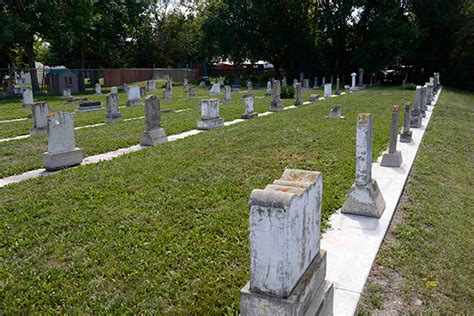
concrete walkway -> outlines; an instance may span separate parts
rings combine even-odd
[[[355,312],[373,263],[387,231],[415,159],[426,128],[432,115],[433,106],[429,106],[422,127],[417,129],[412,129],[413,139],[411,143],[397,143],[397,150],[401,150],[403,161],[402,166],[398,168],[384,167],[380,166],[382,154],[376,163],[372,164],[372,173],[379,186],[386,203],[386,208],[381,219],[347,214],[343,214],[338,211],[330,217],[331,228],[324,234],[321,243],[321,248],[327,250],[327,280],[333,282],[335,287],[334,306],[334,315],[353,315]],[[435,105],[441,92],[441,88],[433,100]]]

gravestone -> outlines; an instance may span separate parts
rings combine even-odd
[[[68,112],[60,112],[48,117],[48,152],[43,153],[43,160],[45,169],[49,171],[53,171],[77,165],[81,163],[83,159],[83,154],[81,149],[75,146],[74,126],[72,116],[72,114]]]
[[[284,76],[281,82],[281,86],[283,87],[287,87],[287,80],[286,76]]]
[[[319,100],[320,96],[319,94],[312,94],[309,96],[309,100],[310,102],[314,102],[318,100]]]
[[[224,102],[226,103],[231,102],[231,86],[227,85],[225,85],[224,88]]]
[[[313,89],[315,89],[319,88],[318,83],[318,77],[316,77],[315,76],[314,81]]]
[[[351,88],[349,89],[353,91],[357,89],[356,84],[356,77],[357,75],[354,71],[351,75],[352,79],[351,84]]]
[[[224,121],[219,115],[219,99],[206,99],[201,101],[201,120],[198,121],[197,126],[197,130],[209,130],[218,127],[223,126]]]
[[[166,85],[166,89],[170,91],[171,93],[173,86],[171,77],[168,81],[167,79]]]
[[[183,81],[183,85],[185,88],[188,87],[189,83],[187,78],[184,78]]]
[[[427,99],[427,90],[426,85],[421,87],[421,102],[420,107],[422,118],[424,118],[426,117],[426,113],[427,105],[426,107]]]
[[[268,96],[272,95],[272,83],[270,79],[267,83],[267,86],[265,95]]]
[[[331,75],[330,78],[330,83],[332,86],[333,82],[333,75]]]
[[[240,91],[241,85],[241,80],[239,75],[235,75],[233,79],[232,86],[231,84],[232,90],[231,88],[232,92]]]
[[[101,89],[101,85],[98,83],[96,83],[95,86],[95,95],[102,95]]]
[[[294,79],[293,82],[293,88],[296,89],[296,85],[298,84],[298,80],[296,79]]]
[[[323,76],[322,81],[322,87],[324,87],[326,83],[326,79],[325,76]]]
[[[304,79],[303,83],[303,87],[305,90],[310,89],[309,83],[309,79]]]
[[[248,93],[252,93],[253,87],[252,82],[250,81],[248,81],[247,84]]]
[[[47,134],[47,130],[48,118],[49,110],[47,102],[38,102],[31,104],[33,123],[33,127],[30,131],[30,135],[42,135]]]
[[[114,94],[110,93],[106,98],[106,115],[105,122],[108,123],[117,122],[121,120],[122,116],[118,106],[118,94]]]
[[[258,113],[254,112],[254,96],[252,95],[247,95],[243,97],[245,105],[246,111],[242,116],[241,114],[241,119],[250,119],[258,116]]]
[[[170,90],[166,88],[166,89],[163,90],[163,100],[170,100],[171,98],[171,92]]]
[[[129,88],[128,84],[123,84],[123,92],[126,94],[128,94],[129,90]]]
[[[221,94],[220,89],[220,85],[218,83],[214,83],[212,86],[211,91],[210,89],[210,94],[211,96],[215,95],[219,95]]]
[[[342,112],[341,107],[340,105],[336,105],[329,111],[328,118],[333,118],[338,119],[342,118]]]
[[[339,77],[337,77],[336,82],[336,90],[335,94],[338,95],[340,95],[340,81]]]
[[[324,85],[324,97],[327,98],[328,98],[332,96],[332,85],[329,83]]]
[[[400,134],[400,142],[408,143],[412,141],[412,132],[410,129],[411,108],[410,102],[406,102],[404,108],[404,123],[403,130]]]
[[[25,89],[22,94],[23,98],[22,102],[24,108],[31,108],[31,106],[34,102],[33,95],[33,91],[30,89]]]
[[[420,128],[422,125],[421,102],[422,104],[422,87],[420,86],[416,86],[416,90],[414,102],[414,109],[412,113],[411,112],[410,127],[413,128]]]
[[[139,105],[143,105],[143,103],[141,99],[140,88],[141,87],[135,86],[131,86],[129,87],[128,88],[127,99],[126,106]]]
[[[79,108],[75,111],[79,113],[82,112],[88,112],[93,111],[102,110],[101,102],[99,101],[95,101],[93,102],[84,102],[79,104]]]
[[[154,80],[149,80],[147,83],[147,88],[148,92],[155,92],[156,90],[156,81]]]
[[[364,74],[364,70],[365,69],[361,68],[359,70],[359,86],[362,87],[364,86],[363,79]]]
[[[301,83],[297,83],[296,85],[295,92],[295,100],[294,104],[295,106],[299,106],[303,104],[302,93],[302,88]]]
[[[189,98],[194,98],[196,97],[196,93],[195,88],[194,86],[189,86],[188,90],[189,96]]]
[[[168,141],[165,131],[160,124],[161,115],[160,110],[160,102],[156,96],[148,96],[145,100],[145,121],[146,129],[141,138],[140,143],[141,146],[153,146],[164,143]]]
[[[433,100],[433,84],[429,83],[427,85],[427,99],[426,108],[427,110],[427,106],[430,106],[432,104]]]
[[[219,80],[219,82],[220,86],[224,86],[225,84],[225,82],[224,77],[220,77]]]
[[[385,202],[377,183],[372,177],[372,119],[370,113],[358,114],[356,141],[356,179],[349,192],[340,212],[380,218],[385,208]]]
[[[206,86],[206,82],[203,80],[202,80],[199,85],[200,88],[204,88]]]
[[[111,87],[110,94],[118,94],[118,89],[115,85],[114,87]]]
[[[61,98],[66,99],[68,99],[72,97],[71,93],[71,89],[69,88],[65,88],[67,89],[63,89]]]
[[[392,114],[391,129],[389,147],[388,153],[385,153],[382,158],[380,165],[388,167],[400,167],[403,161],[402,158],[401,151],[397,150],[398,125],[399,109],[399,105],[394,105],[392,108]]]
[[[266,186],[264,190],[256,189],[252,191],[250,198],[250,282],[240,291],[240,315],[244,316],[257,315],[332,315],[333,308],[334,290],[333,284],[326,280],[326,252],[320,248],[321,213],[323,185],[321,173],[312,171],[286,169],[281,178]]]
[[[282,102],[281,99],[281,94],[280,81],[275,79],[273,87],[272,100],[271,102],[269,111],[272,112],[277,112],[283,110],[284,107]]]
[[[145,97],[146,93],[146,88],[144,87],[140,87],[140,95],[141,99],[143,97]]]
[[[403,79],[402,84],[402,88],[406,88],[406,81],[407,80]]]

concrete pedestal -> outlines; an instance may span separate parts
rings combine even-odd
[[[422,125],[422,119],[421,114],[419,115],[412,115],[411,119],[410,120],[410,128],[420,128]]]
[[[390,167],[400,167],[403,161],[401,153],[401,151],[396,151],[392,153],[385,153],[380,164],[381,166]]]
[[[164,143],[168,141],[165,131],[163,128],[159,128],[161,129],[157,129],[149,131],[145,131],[142,136],[140,143],[140,145],[145,146],[152,146]]]
[[[325,281],[326,271],[326,252],[322,249],[319,254],[314,259],[288,297],[284,298],[273,296],[263,293],[255,293],[250,290],[250,282],[241,290],[240,297],[240,313],[242,316],[249,315],[324,315],[332,315],[334,288],[332,283]]]
[[[252,112],[250,113],[246,113],[242,115],[241,114],[241,119],[250,119],[254,118],[258,116],[258,113],[256,112]]]
[[[400,142],[404,143],[408,143],[412,141],[412,131],[408,131],[410,132],[402,132],[400,135]]]
[[[208,130],[219,127],[224,125],[224,120],[221,118],[214,118],[210,119],[202,119],[197,122],[197,129],[200,130]]]
[[[282,111],[284,108],[283,103],[280,101],[276,102],[272,101],[272,102],[269,109],[270,112],[275,112]]]
[[[380,218],[385,208],[385,202],[376,181],[372,180],[368,185],[361,185],[353,184],[349,193],[341,210],[342,213],[348,213],[358,215],[374,217]]]
[[[53,171],[73,166],[80,164],[83,160],[83,156],[82,149],[76,147],[73,151],[54,153],[45,152],[43,155],[44,166],[47,171]]]
[[[105,122],[108,123],[117,122],[121,120],[122,118],[122,116],[120,112],[116,113],[106,114],[106,117]]]

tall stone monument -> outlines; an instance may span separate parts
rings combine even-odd
[[[342,207],[341,212],[365,216],[375,217],[380,218],[385,208],[385,202],[377,183],[372,177],[372,119],[370,113],[358,114],[356,141],[356,179],[350,190]]]
[[[145,117],[146,129],[141,138],[140,145],[145,146],[152,146],[164,143],[168,141],[165,131],[161,126],[161,121],[160,102],[156,96],[148,96],[145,100]]]
[[[420,86],[416,86],[416,91],[414,101],[414,109],[412,113],[411,112],[410,127],[413,128],[420,128],[422,125],[422,115],[421,111],[422,97],[422,87]]]
[[[105,122],[108,123],[117,122],[121,120],[122,116],[118,106],[118,98],[119,100],[118,94],[112,94],[112,93],[106,96],[106,115]]]
[[[384,154],[380,165],[388,167],[400,167],[403,161],[402,158],[401,151],[397,150],[398,127],[399,109],[399,105],[394,105],[392,108],[392,114],[391,129],[389,147],[388,153]]]
[[[296,85],[295,92],[295,100],[294,104],[295,106],[299,106],[303,104],[302,92],[302,88],[301,83],[297,83]]]
[[[272,112],[277,112],[283,110],[283,104],[281,100],[281,93],[280,82],[279,80],[275,80],[274,82],[273,89],[272,100],[271,102],[269,111]]]

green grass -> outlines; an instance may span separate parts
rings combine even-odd
[[[69,169],[56,174],[5,187],[0,190],[1,241],[0,292],[0,309],[5,313],[129,313],[216,314],[237,312],[239,305],[239,292],[249,279],[248,200],[252,188],[260,188],[280,177],[285,167],[323,171],[323,221],[340,206],[354,179],[355,133],[356,115],[361,112],[372,112],[374,117],[374,159],[387,146],[390,126],[391,105],[413,98],[413,92],[393,88],[368,90],[237,124],[119,157],[111,161]],[[324,118],[333,104],[342,104],[345,120],[332,120]],[[243,106],[239,106],[235,113],[241,114]],[[261,106],[269,107],[267,99]],[[230,111],[234,106],[222,106]]]
[[[474,251],[474,211],[474,182],[473,178],[474,158],[474,94],[446,88],[441,95],[422,143],[404,194],[405,203],[397,210],[402,218],[401,222],[391,229],[394,240],[383,244],[375,264],[389,271],[395,271],[401,280],[399,289],[390,289],[392,273],[387,272],[385,277],[374,276],[374,284],[378,281],[388,285],[387,292],[377,293],[390,302],[394,296],[402,301],[405,310],[399,312],[406,314],[474,314]],[[363,313],[367,310],[382,309],[379,305],[368,309],[373,296],[367,293],[359,306],[359,312]]]

